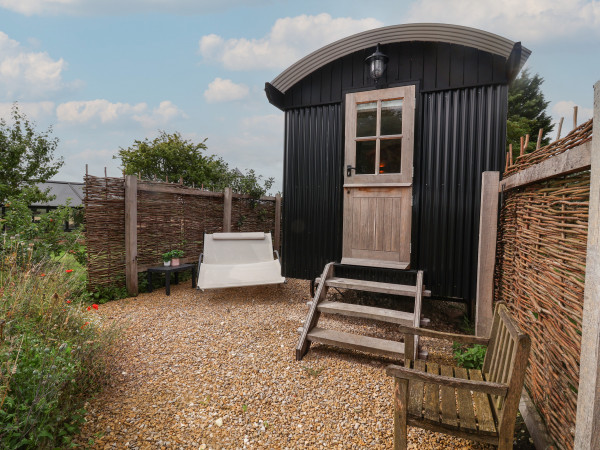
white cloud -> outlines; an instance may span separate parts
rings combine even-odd
[[[226,40],[220,36],[213,34],[203,36],[199,42],[199,51],[204,58],[222,63],[225,68],[233,70],[264,69],[278,69],[285,68],[310,52],[344,37],[363,31],[383,26],[381,22],[372,18],[368,18],[357,20],[350,18],[332,18],[329,14],[323,13],[315,16],[303,15],[278,19],[267,36],[259,39],[249,39],[243,38]]]
[[[539,42],[548,38],[558,38],[585,32],[600,34],[600,1],[596,0],[455,0],[417,0],[410,9],[406,22],[433,22],[454,23],[484,29],[515,40],[522,40],[527,47],[527,42]]]
[[[237,84],[228,79],[217,78],[208,84],[208,89],[204,92],[204,96],[207,102],[211,103],[238,100],[245,98],[249,93],[249,87],[243,84]]]
[[[24,114],[29,119],[36,119],[47,118],[54,115],[55,107],[55,103],[48,101],[44,101],[40,102],[18,102],[17,106],[20,112]],[[7,119],[10,118],[13,105],[13,103],[8,102],[0,103],[0,117]]]
[[[237,6],[248,6],[248,3],[255,4],[267,4],[270,0],[221,0],[217,2],[212,0],[129,0],[125,2],[118,0],[98,0],[94,1],[86,0],[0,0],[0,7],[25,15],[60,14],[85,15],[100,14],[115,14],[119,15],[128,13],[159,12],[182,14],[211,12],[225,10]]]
[[[576,104],[574,101],[559,101],[552,106],[551,113],[553,117],[554,129],[552,136],[556,137],[558,130],[558,124],[561,117],[564,118],[561,134],[562,137],[566,136],[573,128],[573,109]],[[593,117],[593,108],[588,108],[578,105],[577,126],[587,121]]]
[[[31,98],[48,95],[57,91],[64,87],[62,73],[66,66],[66,62],[61,58],[57,60],[53,59],[45,52],[31,52],[24,49],[19,42],[9,38],[7,34],[0,31],[0,88],[3,92],[2,97],[12,99],[17,97],[26,98]]]
[[[140,103],[133,105],[126,103],[113,103],[103,99],[86,101],[73,101],[60,104],[57,108],[56,112],[59,122],[78,123],[86,123],[95,121],[99,121],[104,124],[129,119],[140,123],[143,127],[150,128],[163,125],[178,117],[186,117],[185,114],[170,101],[162,101],[159,106],[149,112],[147,103]]]

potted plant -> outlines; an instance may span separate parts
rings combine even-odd
[[[171,255],[171,251],[167,252],[162,254],[162,258],[164,263],[164,266],[170,266],[172,257]]]
[[[184,256],[184,252],[180,250],[173,250],[170,252],[171,258],[171,265],[174,266],[179,266],[180,264],[180,258]]]

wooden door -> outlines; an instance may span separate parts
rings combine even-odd
[[[343,249],[342,263],[347,264],[404,269],[408,267],[410,262],[414,129],[415,86],[394,88],[347,94],[346,99]]]

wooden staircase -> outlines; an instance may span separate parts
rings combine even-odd
[[[300,361],[308,351],[311,342],[314,342],[396,358],[404,359],[405,355],[410,359],[415,359],[419,356],[418,337],[406,334],[403,342],[399,342],[316,327],[322,313],[365,318],[385,322],[397,324],[401,332],[404,327],[417,327],[429,323],[428,319],[421,319],[421,311],[422,297],[431,295],[430,291],[425,290],[423,284],[423,271],[417,271],[416,286],[376,282],[334,277],[334,263],[330,263],[325,266],[322,276],[316,280],[317,287],[313,300],[308,303],[310,309],[304,327],[299,329],[300,337],[296,350],[296,359]],[[332,302],[326,300],[328,288],[339,288],[415,297],[415,307],[413,313],[340,302]]]

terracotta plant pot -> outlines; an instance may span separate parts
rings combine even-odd
[[[173,258],[171,261],[171,265],[174,266],[179,266],[180,264],[180,259],[178,258]]]

